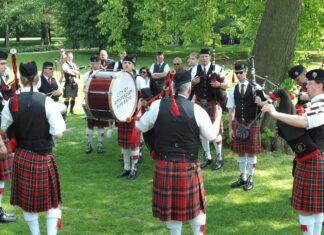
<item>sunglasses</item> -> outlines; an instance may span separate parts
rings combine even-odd
[[[141,71],[141,73],[146,74],[148,73],[145,71]]]
[[[236,75],[241,74],[245,73],[243,72],[245,71],[238,71],[240,72],[235,72]]]
[[[52,70],[54,69],[52,67],[48,67],[45,69]]]
[[[172,65],[178,66],[181,64],[179,63],[175,63]]]

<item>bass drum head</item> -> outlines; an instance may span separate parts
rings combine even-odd
[[[137,105],[138,95],[135,81],[131,74],[127,72],[122,71],[115,74],[111,82],[109,89],[109,106],[111,107],[112,113],[115,118],[120,121],[125,121],[133,115],[136,109]]]

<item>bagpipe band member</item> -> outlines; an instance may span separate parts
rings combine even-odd
[[[0,190],[0,223],[5,223],[12,222],[16,220],[16,218],[14,215],[6,213],[3,208],[2,205],[2,198],[5,191],[5,182],[10,180],[11,178],[12,163],[13,159],[13,154],[7,152],[6,146],[5,144],[7,139],[5,133],[1,132],[0,135]],[[1,107],[0,113],[1,112],[4,106],[3,106],[2,102],[6,103],[5,102],[4,96],[6,96],[5,91],[7,87],[5,80],[4,75],[6,69],[7,61],[8,54],[4,52],[0,51],[0,65],[1,93],[0,93],[2,100],[0,105]]]
[[[288,72],[289,77],[295,81],[300,87],[298,95],[298,100],[295,107],[296,107],[297,113],[298,115],[302,115],[304,113],[304,109],[306,108],[308,103],[310,102],[310,98],[308,95],[306,86],[308,80],[306,76],[307,71],[305,67],[302,65],[297,65],[290,68],[290,70]]]
[[[297,161],[294,180],[291,204],[293,208],[299,212],[300,228],[304,235],[321,235],[324,207],[324,125],[324,71],[321,69],[316,69],[308,72],[306,75],[308,79],[307,90],[308,94],[311,99],[311,107],[306,111],[305,115],[300,116],[288,114],[276,111],[273,105],[267,104],[263,106],[262,111],[267,112],[274,118],[284,123],[294,127],[306,129],[311,138],[315,143],[320,152],[313,156],[302,161]],[[304,144],[302,141],[300,145]]]
[[[100,50],[99,55],[101,64],[100,69],[107,70],[113,70],[114,68],[115,63],[114,60],[109,59],[108,56],[108,52],[105,50]]]
[[[32,235],[40,234],[38,215],[39,212],[46,212],[47,228],[47,234],[57,234],[57,229],[60,224],[61,212],[59,205],[61,201],[60,181],[57,168],[54,157],[52,153],[52,148],[54,147],[53,136],[57,138],[61,138],[65,129],[65,123],[53,100],[38,91],[36,86],[38,81],[37,68],[35,62],[25,64],[21,63],[19,67],[21,82],[24,87],[21,93],[17,97],[11,98],[4,108],[2,114],[1,127],[2,131],[6,131],[13,126],[17,146],[13,162],[12,175],[11,197],[10,204],[19,206],[23,210],[24,218],[30,229]]]
[[[85,152],[89,155],[92,151],[92,141],[94,133],[94,127],[97,126],[98,128],[98,138],[97,149],[97,153],[104,153],[103,148],[104,128],[108,126],[110,126],[109,125],[108,121],[98,120],[93,119],[89,117],[87,117],[87,124],[86,133],[88,140],[87,148]],[[85,91],[85,88],[92,74],[96,71],[100,69],[100,60],[99,56],[93,54],[90,58],[91,70],[84,74],[83,81],[83,88]]]
[[[67,107],[67,109],[70,103],[70,113],[74,115],[74,111],[73,109],[75,105],[75,100],[78,95],[78,85],[77,80],[76,80],[80,73],[75,63],[73,63],[73,53],[68,51],[66,61],[62,66],[64,73],[65,80],[63,96],[65,99],[64,103]]]
[[[231,184],[231,188],[241,187],[242,185],[245,191],[253,189],[253,178],[257,161],[257,154],[261,154],[261,144],[260,121],[255,121],[253,125],[249,128],[250,133],[247,139],[239,139],[236,135],[236,131],[239,125],[246,125],[246,126],[256,119],[260,111],[258,106],[264,104],[261,102],[266,100],[265,94],[263,92],[261,87],[257,84],[249,82],[246,75],[247,65],[241,62],[235,62],[234,69],[239,81],[229,92],[227,107],[229,110],[229,134],[231,138],[231,150],[237,154],[237,161],[239,166],[240,174],[238,180]],[[248,171],[248,177],[246,177],[246,166]]]
[[[54,67],[53,68],[54,64],[51,62],[44,62],[43,65],[42,73],[37,85],[38,91],[41,92],[50,97],[56,102],[59,100],[59,95],[60,97],[62,93],[61,90],[61,86],[59,82],[53,77]]]
[[[147,132],[154,128],[154,135],[155,139],[153,148],[155,165],[153,184],[153,191],[152,206],[153,216],[158,218],[165,223],[171,234],[181,234],[182,226],[182,221],[189,221],[192,227],[193,235],[204,234],[206,219],[206,200],[204,187],[200,165],[198,161],[198,154],[201,136],[211,140],[215,139],[219,130],[220,124],[220,116],[216,117],[214,123],[212,123],[206,111],[198,105],[188,100],[191,88],[191,76],[189,71],[181,73],[176,73],[173,79],[175,96],[171,95],[155,101],[151,104],[150,108],[136,123],[136,127],[143,132]],[[174,112],[178,109],[178,115]]]
[[[164,52],[160,51],[156,53],[156,62],[152,64],[150,68],[150,72],[152,76],[152,78],[155,84],[156,90],[152,91],[154,96],[161,92],[167,75],[170,70],[170,68],[168,64],[164,61],[165,56]]]
[[[215,120],[215,110],[219,107],[221,102],[220,95],[221,89],[226,89],[227,85],[225,78],[225,72],[220,65],[212,65],[211,60],[210,52],[208,48],[204,48],[200,50],[199,59],[199,64],[192,68],[191,73],[192,81],[192,85],[195,96],[195,103],[199,105],[205,109],[209,115],[212,122],[216,121]],[[216,158],[215,163],[212,168],[216,170],[220,169],[223,165],[222,150],[222,136],[219,132],[218,138],[213,142],[216,152]],[[201,164],[201,168],[204,168],[212,163],[212,159],[210,151],[209,141],[206,138],[201,140],[204,151],[205,159]],[[223,80],[221,82],[211,78],[215,75]]]
[[[139,151],[140,139],[139,134],[136,130],[135,123],[134,121],[130,122],[124,122],[118,121],[120,122],[116,122],[118,129],[118,143],[120,147],[123,156],[124,166],[122,172],[117,176],[118,178],[122,177],[126,177],[130,180],[135,180],[137,177],[137,165],[139,157]],[[136,77],[135,65],[135,61],[133,57],[126,55],[123,60],[123,70],[130,73],[135,77]]]

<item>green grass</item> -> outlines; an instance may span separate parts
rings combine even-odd
[[[105,153],[101,155],[94,153],[87,156],[84,152],[87,141],[85,135],[86,122],[79,108],[77,115],[68,117],[68,130],[62,139],[58,140],[56,150],[57,162],[61,178],[63,201],[62,207],[63,213],[63,227],[60,233],[69,235],[88,234],[168,234],[168,231],[163,223],[152,217],[151,208],[152,183],[154,164],[145,148],[144,154],[144,162],[138,166],[138,180],[117,179],[116,175],[122,170],[122,164],[118,161],[120,152],[117,142],[117,133],[115,129],[111,140],[105,139],[104,144]],[[298,234],[298,224],[297,215],[290,206],[289,200],[291,192],[292,178],[290,174],[292,157],[267,153],[261,155],[258,159],[258,164],[255,176],[255,188],[249,192],[245,192],[241,189],[232,189],[228,186],[238,177],[238,169],[235,156],[225,148],[224,153],[225,164],[224,168],[216,172],[211,170],[210,168],[203,170],[204,180],[208,201],[207,223],[206,234],[224,235],[237,234],[247,235],[256,234]],[[9,192],[4,197],[3,202],[7,211],[15,213],[18,217],[18,222],[10,224],[1,224],[1,234],[28,234],[28,227],[24,221],[20,208],[9,206]],[[185,222],[183,234],[191,234],[190,226]],[[43,231],[45,231],[45,219],[43,214],[40,219]],[[94,147],[97,141],[94,137]]]
[[[101,155],[95,153],[88,155],[84,153],[87,142],[85,134],[86,122],[83,117],[81,105],[83,95],[81,91],[76,106],[76,115],[68,117],[67,130],[62,139],[58,140],[55,152],[60,173],[63,199],[63,227],[59,234],[73,235],[114,234],[168,234],[165,224],[152,217],[151,206],[152,184],[154,164],[145,148],[144,155],[144,163],[139,165],[137,180],[131,182],[126,179],[117,179],[116,175],[122,170],[122,164],[118,161],[120,153],[117,141],[117,133],[114,129],[113,139],[105,139],[104,144],[105,153]],[[297,214],[290,206],[290,200],[292,184],[291,169],[292,157],[278,154],[264,153],[258,157],[258,164],[255,176],[255,188],[249,192],[245,192],[241,189],[232,189],[228,186],[238,177],[238,168],[235,156],[228,149],[224,149],[224,156],[225,166],[219,171],[215,172],[208,168],[203,171],[208,203],[206,234],[221,235],[260,235],[282,235],[299,234],[298,218]],[[10,183],[6,187],[7,192],[3,199],[3,204],[8,212],[15,213],[18,217],[18,221],[10,224],[0,224],[1,235],[24,234],[30,234],[27,225],[24,221],[20,208],[9,206]],[[50,52],[18,55],[18,61],[36,60],[40,68],[43,61],[58,58],[59,52]],[[75,60],[78,65],[86,65],[90,55],[97,52],[93,51],[74,51]],[[138,60],[137,68],[144,65],[150,65],[156,56],[143,54]],[[45,234],[45,219],[43,213],[40,219],[42,234]],[[167,61],[170,62],[173,57],[177,55],[177,47],[176,50],[168,52]],[[183,234],[191,234],[191,227],[185,222],[183,229]],[[245,49],[233,48],[233,51],[244,53]],[[179,48],[180,57],[184,58],[189,52],[181,53]],[[96,135],[93,142],[95,147],[96,141]],[[224,52],[230,48],[225,47]],[[110,57],[117,59],[116,55]]]

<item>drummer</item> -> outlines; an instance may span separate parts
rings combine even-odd
[[[138,162],[139,154],[139,135],[136,131],[135,123],[133,122],[127,123],[129,122],[116,122],[118,129],[118,143],[121,149],[123,156],[124,163],[124,167],[121,173],[116,177],[126,177],[130,180],[135,180],[137,176],[137,171],[136,166]],[[134,68],[135,64],[134,58],[130,56],[125,56],[123,60],[123,71],[129,72],[131,74],[135,77],[136,73]]]
[[[98,128],[98,138],[97,149],[97,153],[103,153],[103,143],[102,145],[104,134],[104,127],[108,127],[108,121],[96,120],[90,117],[87,117],[87,124],[86,133],[88,140],[87,148],[85,152],[85,153],[90,154],[92,151],[92,141],[94,133],[94,127],[97,126]],[[95,71],[99,70],[101,65],[99,56],[93,54],[90,58],[90,63],[91,71],[88,72],[84,74],[83,81],[83,90],[85,91],[89,80],[91,76]]]

